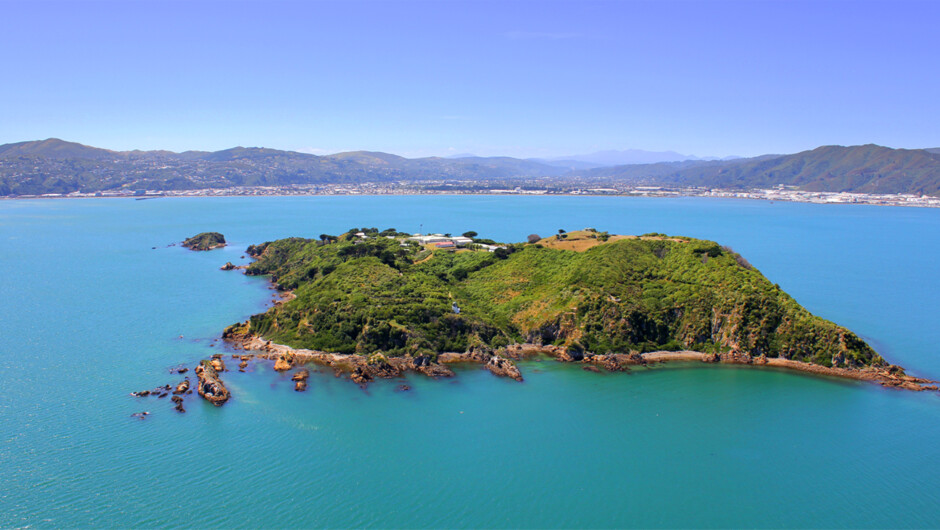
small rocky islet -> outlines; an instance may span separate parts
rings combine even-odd
[[[215,232],[204,232],[183,240],[181,244],[184,247],[194,251],[207,251],[212,250],[226,246],[226,241],[222,233]]]
[[[879,383],[884,386],[916,390],[938,390],[933,381],[906,375],[902,368],[888,363],[853,332],[810,313],[733,250],[711,241],[655,233],[638,236],[613,235],[592,229],[543,237],[533,234],[523,243],[501,244],[469,232],[454,238],[450,234],[412,235],[391,229],[355,228],[339,236],[323,234],[317,239],[289,238],[250,246],[246,253],[255,260],[244,269],[246,275],[268,275],[281,297],[266,311],[225,329],[221,337],[232,350],[242,372],[253,358],[272,361],[277,372],[298,369],[291,378],[298,392],[307,389],[310,363],[327,367],[361,385],[411,372],[434,377],[451,377],[454,363],[477,363],[494,374],[523,381],[517,361],[548,356],[558,361],[581,364],[589,372],[616,372],[672,361],[768,366]],[[225,367],[220,353],[196,366],[198,395],[219,406],[231,396],[220,379]],[[239,268],[227,263],[222,270]]]

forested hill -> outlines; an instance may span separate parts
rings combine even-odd
[[[475,180],[561,176],[567,169],[531,161],[509,158],[482,158],[448,159],[436,157],[410,159],[386,153],[359,151],[322,156],[276,149],[239,147],[215,152],[190,151],[179,153],[164,151],[111,151],[56,139],[0,145],[0,196],[54,193],[88,192],[125,189],[176,190],[249,186],[279,186],[295,184],[341,184],[348,183],[439,180]]]
[[[827,366],[840,363],[861,366],[884,363],[880,356],[850,331],[811,314],[735,252],[710,241],[661,235],[616,236],[590,229],[540,239],[533,234],[529,243],[507,244],[490,253],[484,248],[455,251],[423,246],[395,230],[353,229],[346,234],[315,239],[289,238],[249,247],[247,252],[258,259],[248,267],[247,274],[268,274],[279,288],[292,290],[297,297],[228,330],[226,334],[250,334],[297,348],[368,355],[378,351],[391,356],[421,356],[525,342],[563,346],[573,352],[622,353],[664,350],[731,351],[811,362]]]
[[[894,149],[873,145],[845,147],[827,146],[791,155],[772,155],[734,160],[669,162],[571,170],[578,164],[558,165],[507,157],[420,158],[410,159],[387,153],[359,151],[322,156],[276,149],[239,147],[215,152],[113,151],[56,139],[0,145],[0,196],[56,194],[118,190],[177,190],[255,186],[310,185],[437,181],[442,180],[470,182],[514,182],[542,178],[557,188],[603,183],[732,189],[768,188],[782,184],[812,191],[844,191],[866,193],[906,193],[940,195],[940,152],[936,149]]]
[[[812,150],[789,155],[766,156],[728,161],[667,163],[663,164],[620,166],[596,169],[583,173],[587,177],[664,185],[734,189],[768,188],[781,184],[811,191],[874,193],[906,193],[940,195],[940,152],[935,149],[894,149],[870,144],[861,146],[825,146]]]

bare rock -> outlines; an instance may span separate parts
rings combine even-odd
[[[274,367],[274,371],[288,371],[291,367],[291,362],[287,359],[285,355],[280,355],[276,360]]]
[[[212,362],[207,361],[203,361],[196,368],[195,372],[199,380],[197,390],[199,395],[216,406],[220,406],[226,402],[230,396],[229,392],[219,377],[217,372],[214,368]]]
[[[523,379],[521,373],[512,361],[498,355],[493,355],[485,365],[486,369],[499,376],[509,377],[518,381],[522,381]]]

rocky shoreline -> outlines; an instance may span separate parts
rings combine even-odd
[[[907,375],[897,365],[857,368],[837,359],[841,366],[829,367],[781,358],[771,358],[738,352],[711,354],[692,351],[663,351],[640,353],[595,355],[552,345],[541,345],[529,343],[513,344],[497,351],[482,346],[462,353],[450,352],[439,354],[436,360],[429,356],[387,357],[379,352],[368,356],[291,348],[245,332],[245,325],[227,328],[222,337],[232,349],[246,353],[232,353],[231,358],[239,362],[238,371],[245,372],[250,360],[258,359],[274,361],[274,371],[285,372],[296,369],[291,378],[296,392],[307,391],[310,372],[306,365],[314,364],[332,369],[336,377],[346,377],[364,388],[376,379],[394,379],[411,372],[435,378],[456,376],[449,364],[476,364],[496,375],[522,382],[524,378],[516,362],[543,357],[547,357],[559,362],[581,365],[584,370],[599,373],[625,372],[637,367],[650,367],[657,364],[673,362],[746,365],[777,368],[819,375],[877,383],[884,387],[918,391],[938,391],[937,382]],[[216,354],[202,361],[194,369],[197,379],[196,390],[199,396],[216,406],[222,406],[232,396],[220,377],[227,370],[222,354]],[[131,396],[164,398],[170,395],[176,411],[184,414],[183,396],[194,393],[188,377],[174,386],[169,384],[150,390],[132,392]],[[188,368],[178,367],[169,371],[178,374],[185,373]],[[145,419],[149,411],[131,415],[139,419]],[[409,390],[408,385],[401,385],[399,390]]]
[[[563,347],[525,343],[512,345],[497,351],[487,348],[475,348],[463,353],[441,353],[434,362],[429,356],[388,358],[378,353],[367,357],[355,354],[341,354],[293,348],[272,342],[244,332],[244,327],[232,326],[223,334],[223,338],[234,348],[252,352],[256,358],[275,360],[275,370],[284,371],[311,363],[333,368],[337,375],[346,374],[356,383],[364,385],[378,378],[396,378],[409,371],[433,377],[452,377],[454,373],[447,365],[458,363],[476,363],[496,375],[522,381],[524,377],[515,362],[545,355],[559,362],[582,364],[586,370],[614,372],[627,371],[632,367],[647,366],[670,362],[700,362],[773,367],[819,375],[879,383],[885,387],[919,391],[938,391],[937,382],[907,375],[899,366],[891,365],[881,368],[871,367],[857,368],[840,361],[841,366],[829,367],[781,358],[771,358],[738,352],[711,354],[692,351],[663,351],[644,353],[594,355],[589,353],[571,351]]]

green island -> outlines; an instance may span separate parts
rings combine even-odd
[[[186,239],[182,242],[182,246],[195,251],[207,251],[226,246],[226,242],[224,237],[221,233],[215,232],[204,232]]]
[[[354,228],[338,236],[323,234],[317,239],[289,238],[251,246],[246,252],[255,259],[244,273],[268,276],[283,296],[271,309],[225,329],[222,337],[236,349],[242,350],[240,370],[254,357],[275,360],[275,369],[285,371],[311,362],[330,367],[362,385],[378,377],[396,377],[409,370],[433,376],[454,375],[447,365],[457,362],[477,362],[496,374],[523,380],[515,361],[540,354],[582,365],[586,370],[615,372],[664,361],[716,362],[770,366],[869,381],[914,390],[936,390],[931,381],[909,376],[900,367],[889,364],[855,333],[810,313],[731,249],[711,241],[660,234],[625,236],[589,229],[542,238],[532,233],[524,243],[500,244],[467,231],[462,237],[405,235],[393,229]],[[296,384],[306,389],[306,374]]]

